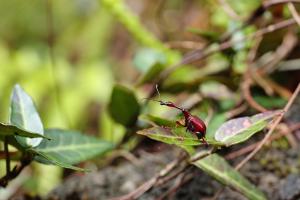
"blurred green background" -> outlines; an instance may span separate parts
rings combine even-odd
[[[197,47],[187,45],[178,47],[177,43],[172,41],[197,41],[196,45],[202,46],[218,37],[224,32],[229,31],[240,25],[240,21],[232,18],[219,6],[219,1],[193,0],[188,1],[180,0],[130,0],[126,1],[116,0],[30,0],[26,1],[16,0],[0,0],[0,120],[4,122],[8,121],[9,97],[14,84],[19,83],[35,101],[45,127],[52,127],[78,130],[117,143],[121,140],[125,132],[125,128],[112,120],[107,110],[112,90],[115,83],[121,83],[133,88],[139,99],[146,96],[147,85],[139,84],[155,77],[141,78],[153,65],[159,63],[165,67],[175,63],[181,58],[181,54]],[[235,53],[226,56],[222,53],[216,53],[205,63],[200,63],[205,66],[200,70],[191,66],[177,70],[165,82],[165,90],[171,93],[181,91],[187,88],[193,90],[194,86],[198,89],[202,77],[227,70],[234,74],[233,83],[245,70],[246,66],[242,64],[245,60],[247,50],[247,43],[234,46]],[[22,182],[31,194],[45,194],[60,182],[63,174],[60,168],[35,164],[32,168],[27,170]],[[244,19],[261,4],[258,0],[248,1],[230,0],[228,2],[239,16]],[[235,37],[242,37],[254,31],[254,26],[239,32]],[[1,167],[1,175],[5,169],[2,162]],[[9,191],[0,190],[0,195]],[[224,105],[227,109],[228,104]]]

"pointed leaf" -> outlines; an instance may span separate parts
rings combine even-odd
[[[16,126],[8,124],[0,123],[0,136],[19,136],[31,138],[45,138],[50,140],[51,138],[46,137],[48,136],[40,135],[40,134],[25,130]],[[1,141],[1,137],[0,139]]]
[[[154,123],[159,126],[174,127],[176,126],[176,123],[174,121],[170,120],[155,116],[147,114],[148,115],[141,115],[140,118],[142,120],[144,120],[148,122]]]
[[[78,132],[62,130],[52,129],[45,131],[45,135],[52,138],[52,141],[43,140],[39,146],[34,149],[39,155],[46,159],[51,161],[51,163],[55,164],[60,163],[59,167],[63,164],[70,165],[75,164],[105,153],[113,148],[112,143],[101,140],[90,136],[84,135]],[[39,160],[39,157],[37,157],[36,160],[40,161],[44,159]]]
[[[133,126],[135,123],[139,114],[140,110],[140,106],[133,92],[127,88],[123,86],[119,85],[115,85],[113,89],[111,98],[109,106],[109,111],[113,119],[117,122],[127,127]]]
[[[38,155],[41,158],[39,159],[44,161],[41,163],[47,164],[51,164],[59,166],[65,168],[80,171],[90,171],[88,170],[74,166],[68,163],[63,161],[63,160],[58,159],[54,156],[53,155],[38,151],[34,149],[29,150],[34,154]]]
[[[251,136],[265,128],[274,118],[276,116],[282,113],[281,109],[275,111],[269,111],[255,115],[251,117],[246,117],[236,118],[228,121],[219,127],[215,134],[215,140],[221,142],[225,145],[229,146],[235,144],[245,141],[251,137]]]
[[[29,131],[37,134],[44,135],[43,125],[34,105],[34,104],[31,98],[19,85],[15,85],[12,96],[11,96],[10,119],[10,124],[14,125],[27,131]],[[42,140],[42,138],[32,138],[34,139],[29,138],[16,136],[17,141],[23,146],[26,147],[34,147],[38,145],[39,145]]]
[[[186,132],[186,128],[169,128],[157,127],[153,127],[151,128],[142,130],[137,132],[139,134],[144,135],[152,139],[166,143],[170,144],[174,144],[179,146],[186,145],[190,145],[194,146],[197,145],[201,145],[202,143],[198,138],[191,133],[190,132]],[[208,140],[206,141],[210,144],[219,145],[219,143],[215,141]]]
[[[165,67],[164,65],[160,63],[158,63],[154,64],[151,68],[150,67],[147,71],[139,80],[137,84],[138,84],[139,87],[141,85],[152,81],[156,79],[154,78],[157,78],[159,74],[163,71]]]
[[[266,198],[263,193],[259,190],[244,177],[237,171],[228,164],[226,160],[216,154],[213,154],[208,156],[203,159],[193,162],[192,164],[201,169],[208,174],[216,179],[221,183],[234,189],[238,191],[247,197],[248,199],[252,200],[262,200],[266,199]]]

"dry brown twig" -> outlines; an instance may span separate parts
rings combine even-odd
[[[172,174],[170,174],[170,175],[163,178],[158,181],[157,182],[155,185],[155,186],[159,186],[158,187],[165,184],[169,181],[173,179],[174,178],[175,178],[181,174],[182,174],[189,168],[188,165],[189,167],[188,163],[184,163],[181,168]]]
[[[300,83],[299,83],[296,89],[286,105],[283,110],[283,113],[279,115],[272,125],[268,132],[263,139],[255,149],[244,159],[234,168],[238,170],[245,164],[262,148],[269,139],[271,136],[276,127],[282,119],[284,114],[289,110],[292,104],[299,93],[300,91]]]
[[[226,117],[227,118],[229,119],[234,117],[244,112],[248,107],[249,106],[245,103],[244,103],[239,106],[225,113]]]
[[[227,160],[231,160],[248,153],[255,149],[259,144],[261,142],[256,142],[240,149],[230,153],[225,156],[225,157]],[[271,136],[266,144],[274,140],[280,139],[282,137],[287,135],[287,130],[283,130],[280,128],[281,130],[279,130],[280,132]],[[297,130],[298,127],[291,127],[289,130],[289,132],[293,132],[293,131]],[[287,126],[286,124],[282,124],[282,125]],[[281,125],[280,123],[279,126]]]
[[[300,26],[300,17],[293,3],[291,2],[288,3],[288,8],[290,11],[293,17],[299,26]]]
[[[284,123],[280,123],[282,124],[279,124],[277,128],[286,138],[291,147],[295,149],[298,147],[298,141],[297,143],[296,139],[293,134],[293,130],[286,124]]]
[[[280,29],[288,27],[295,24],[296,20],[292,17],[291,19],[285,20],[275,24],[270,25],[259,30],[253,34],[245,38],[241,39],[241,41],[234,41],[234,42],[230,40],[220,43],[218,47],[211,48],[213,47],[209,46],[209,47],[191,52],[189,55],[185,56],[181,62],[168,68],[159,76],[158,82],[160,82],[166,78],[169,74],[182,65],[194,62],[195,61],[203,59],[207,57],[216,52],[225,50],[232,47],[232,45],[245,40],[248,39],[258,38],[268,33],[270,33]],[[175,161],[171,163],[156,176],[151,179],[142,185],[134,191],[122,197],[118,198],[114,198],[114,200],[120,200],[135,199],[137,198],[154,186],[157,181],[166,175],[170,172],[175,168],[174,163],[178,163]],[[300,1],[270,1],[269,4],[265,4],[265,8],[266,7],[273,5],[277,3],[294,2],[300,3]],[[282,118],[281,116],[279,121],[275,120],[275,126],[272,126],[270,130],[266,136],[270,135],[273,131],[274,127],[277,125]],[[265,138],[250,155],[255,154],[254,152],[259,150],[262,143],[264,142]],[[251,80],[244,86],[247,86],[250,90]],[[265,108],[260,109],[261,111],[265,111]],[[251,97],[251,93],[249,96]],[[190,160],[193,161],[195,160]]]
[[[236,20],[241,20],[241,18],[231,7],[226,0],[219,0],[219,2],[223,8],[223,9],[227,14],[228,15],[233,19]]]
[[[201,42],[189,41],[171,41],[167,43],[166,42],[166,46],[169,48],[184,49],[200,49],[205,47],[205,43]]]
[[[174,183],[174,186],[172,187],[162,195],[156,200],[162,200],[167,198],[168,199],[173,199],[173,197],[176,193],[176,192],[178,189],[179,188],[186,183],[194,178],[193,174],[189,174],[185,173],[186,174],[181,174],[181,175],[177,177]]]
[[[164,71],[162,72],[157,81],[157,84],[160,83],[169,76],[172,72],[178,68],[183,65],[192,63],[203,59],[206,58],[214,53],[225,50],[232,47],[232,45],[245,40],[260,37],[268,33],[270,33],[280,29],[288,27],[295,24],[296,22],[294,18],[293,18],[279,22],[275,24],[272,24],[259,30],[252,34],[244,38],[239,39],[234,41],[230,40],[225,41],[221,43],[217,46],[209,46],[206,48],[202,49],[198,49],[189,53],[178,63],[174,65],[169,67]]]
[[[289,110],[290,107],[299,93],[300,89],[300,82],[297,87],[292,96],[286,105],[284,109],[284,113],[282,113],[273,124],[264,138],[261,142],[258,142],[250,145],[237,151],[227,155],[225,159],[231,159],[236,158],[236,157],[247,153],[251,151],[252,151],[249,155],[236,166],[235,169],[239,170],[242,166],[252,158],[268,141],[282,137],[282,134],[276,135],[274,135],[271,139],[271,135],[274,130],[281,120],[285,112]],[[216,194],[210,199],[212,200],[216,200],[224,190],[224,186],[223,188],[218,190]],[[299,126],[296,126],[291,129],[295,130],[300,127],[300,123]]]
[[[267,109],[258,104],[254,99],[251,94],[251,86],[253,83],[250,73],[245,73],[244,76],[244,80],[241,85],[241,87],[242,93],[245,99],[251,107],[260,112],[264,112],[268,110]],[[250,72],[250,68],[248,71]]]
[[[140,197],[143,194],[154,186],[157,182],[159,180],[163,177],[170,173],[170,172],[176,168],[178,164],[186,158],[186,155],[185,155],[183,156],[182,156],[176,160],[175,160],[170,163],[157,174],[152,178],[143,184],[133,191],[125,195],[120,197],[113,198],[110,200],[127,200],[136,199]]]
[[[20,160],[20,163],[19,163],[11,170],[10,171],[10,167],[8,166],[6,175],[0,178],[0,187],[6,187],[9,182],[17,177],[19,177],[18,176],[26,166],[30,164],[33,158],[32,155],[28,154],[23,154]]]
[[[253,34],[241,39],[242,40],[235,41],[233,42],[229,39],[232,34],[225,34],[225,41],[223,40],[219,43],[217,48],[213,48],[209,45],[205,45],[204,48],[197,49],[191,52],[184,56],[182,60],[178,63],[171,66],[161,73],[157,81],[155,82],[160,83],[169,76],[172,72],[178,68],[183,65],[192,63],[199,60],[203,59],[216,52],[225,50],[229,48],[234,44],[248,39],[257,38],[262,36],[266,34],[295,24],[296,20],[293,18],[286,20],[270,25],[259,30]],[[270,7],[278,4],[291,3],[289,2],[296,3],[300,3],[300,1],[298,0],[271,0],[263,3],[263,5],[257,9],[254,13],[254,16],[250,16],[250,17],[245,23],[246,25],[252,22],[258,17],[257,13],[263,12]],[[153,95],[152,93],[150,96]],[[261,15],[260,13],[259,16]]]
[[[257,72],[261,75],[267,74],[265,73],[270,73],[274,71],[278,65],[277,64],[287,56],[294,48],[297,44],[298,38],[296,34],[291,28],[283,38],[282,44],[280,45],[272,55],[270,61],[263,66],[262,66],[259,68],[262,69]]]
[[[161,181],[161,179],[165,177],[171,172],[178,167],[181,162],[187,158],[187,157],[186,153],[184,155],[168,164],[168,165],[152,178],[146,182],[133,191],[125,195],[120,197],[113,198],[110,200],[129,200],[136,199],[138,198],[155,185]],[[189,163],[194,162],[207,156],[213,153],[217,149],[213,148],[212,149],[204,152],[200,152],[188,160],[185,161],[187,162],[183,165],[185,166],[182,171],[180,170],[179,169],[180,174],[181,174]],[[167,181],[170,180],[175,177],[171,175],[171,177],[167,178]]]
[[[272,72],[280,61],[283,59],[290,53],[297,43],[297,38],[294,32],[293,31],[289,31],[285,36],[282,43],[276,50],[272,55],[272,59],[264,66],[262,66],[258,68],[256,67],[257,63],[252,62],[248,64],[248,72],[250,73],[245,73],[244,76],[244,80],[241,87],[242,88],[242,92],[246,101],[248,102],[251,107],[259,111],[260,112],[264,112],[268,109],[266,109],[257,103],[254,99],[251,94],[251,86],[254,82],[255,81],[265,90],[267,94],[271,95],[276,88],[277,93],[278,91],[282,95],[289,95],[285,93],[283,93],[283,88],[278,85],[272,84],[273,88],[267,83],[271,82],[269,80],[268,82],[266,78],[264,78],[264,74]]]

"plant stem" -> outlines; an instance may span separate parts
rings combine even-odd
[[[253,151],[244,159],[234,168],[238,170],[246,163],[261,149],[271,136],[276,127],[282,119],[284,114],[289,110],[296,97],[297,97],[300,91],[300,83],[299,83],[291,98],[290,99],[283,110],[284,112],[280,115],[279,116],[272,125],[268,132],[263,139]]]
[[[5,135],[4,142],[4,149],[5,153],[6,165],[6,175],[9,176],[10,174],[10,156],[8,148],[8,143],[7,138]]]

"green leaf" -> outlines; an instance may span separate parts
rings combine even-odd
[[[162,118],[148,114],[146,115],[141,115],[140,118],[142,120],[144,120],[148,122],[154,123],[159,126],[174,127],[176,126],[176,123],[174,121]]]
[[[207,140],[211,140],[215,141],[215,134],[218,129],[226,120],[226,115],[223,113],[219,113],[221,114],[214,115],[212,119],[210,121],[208,127],[207,125],[206,138]]]
[[[201,83],[207,80],[210,75],[216,74],[227,69],[229,66],[229,62],[227,57],[220,53],[216,53],[207,58],[207,62],[206,65],[200,68],[195,68],[194,66],[188,65],[179,68],[173,71],[164,82],[162,86],[160,87],[165,91],[176,93],[182,91],[188,90],[192,91],[198,89],[200,84]]]
[[[19,136],[31,138],[43,138],[51,140],[48,137],[40,134],[28,131],[13,125],[8,124],[0,123],[0,136]]]
[[[226,160],[216,154],[212,154],[200,160],[193,162],[192,164],[201,169],[206,173],[218,180],[221,183],[234,189],[238,191],[247,197],[248,199],[253,200],[262,200],[266,199],[265,195],[237,171],[228,164]]]
[[[191,27],[192,28],[188,28],[187,31],[203,38],[211,42],[217,42],[218,38],[219,40],[220,35],[219,33],[211,31],[203,30],[197,28]]]
[[[113,119],[117,122],[127,127],[131,127],[135,124],[140,111],[140,106],[133,92],[127,88],[123,86],[119,85],[115,85],[113,89],[109,106],[109,111]]]
[[[186,132],[186,128],[169,128],[157,127],[153,127],[151,128],[142,130],[137,132],[138,134],[143,135],[155,140],[163,142],[168,144],[172,144],[180,146],[190,146],[201,145],[202,143],[198,138],[191,133],[190,132]],[[216,145],[220,145],[220,143],[210,140],[206,141],[210,144]]]
[[[33,149],[38,155],[35,159],[39,162],[44,163],[45,159],[51,163],[63,167],[70,168],[70,166],[102,154],[112,149],[113,147],[112,143],[97,139],[97,138],[81,134],[78,132],[62,130],[55,129],[45,130],[45,135],[54,139],[50,141],[43,140],[39,146]]]
[[[30,96],[17,84],[14,88],[11,98],[10,117],[10,124],[11,124],[23,129],[37,134],[44,135],[44,132],[43,125],[34,105],[34,104]],[[16,136],[16,140],[24,147],[33,147],[37,146],[41,143],[42,139],[43,138],[28,138],[24,137]]]
[[[62,160],[58,159],[54,156],[53,155],[31,149],[30,151],[34,154],[35,154],[41,158],[39,160],[36,158],[37,161],[43,160],[44,161],[40,163],[44,163],[45,165],[45,161],[44,160],[49,161],[46,164],[51,164],[59,166],[65,168],[80,171],[90,171],[85,169],[77,167],[65,162]]]
[[[267,96],[255,95],[253,97],[256,102],[261,105],[267,109],[272,109],[277,108],[284,107],[284,106],[287,102],[287,100],[286,100],[281,97],[277,97],[273,96],[271,97]]]
[[[151,68],[150,67],[147,71],[140,79],[137,84],[139,86],[141,85],[155,80],[156,77],[158,77],[158,75],[162,72],[165,67],[164,65],[160,63],[158,63],[154,64]]]
[[[215,140],[221,142],[225,145],[228,146],[246,141],[248,139],[253,135],[258,132],[265,128],[275,116],[276,116],[283,112],[281,110],[278,110],[274,111],[269,111],[255,115],[251,117],[246,117],[236,118],[228,121],[219,127],[215,134]]]
[[[199,88],[200,91],[203,96],[207,98],[211,98],[219,101],[223,100],[234,99],[232,100],[236,99],[236,95],[224,84],[214,80],[208,80],[200,85]]]

